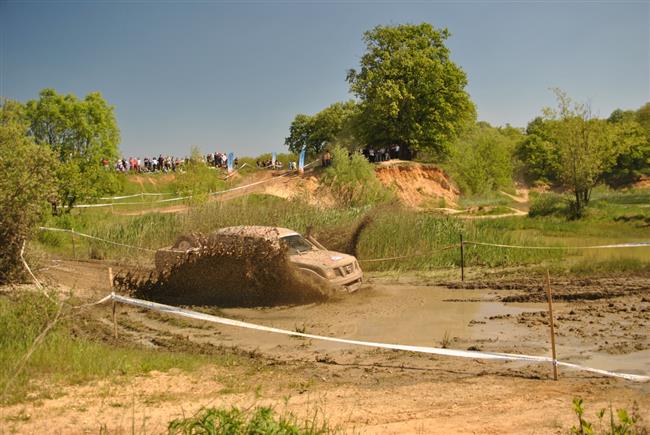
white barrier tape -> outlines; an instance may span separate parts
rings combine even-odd
[[[586,367],[575,364],[556,361],[548,357],[501,353],[457,350],[431,347],[383,343],[344,339],[304,333],[259,325],[207,314],[163,304],[124,296],[111,294],[111,298],[116,301],[138,307],[200,320],[231,326],[267,332],[346,344],[396,350],[477,359],[515,361],[523,361],[533,363],[553,363],[565,367],[633,381],[645,382],[650,380],[650,376],[614,372]]]
[[[125,244],[117,242],[112,241],[98,237],[82,233],[72,230],[58,228],[46,227],[39,227],[39,230],[45,231],[60,232],[64,232],[74,234],[83,237],[96,240],[115,245],[125,247],[151,252],[156,252],[156,250],[154,249],[145,248],[133,245]]]
[[[413,254],[400,256],[388,257],[379,258],[371,259],[359,259],[358,262],[377,262],[400,259],[416,257],[430,255],[433,253],[431,252],[418,252]],[[453,244],[434,249],[436,253],[437,252],[443,251],[460,246],[457,244]]]
[[[146,196],[158,196],[171,195],[174,193],[170,192],[154,193],[143,192],[138,194],[120,196],[108,197],[101,197],[98,199],[105,200],[117,200],[130,198]]]
[[[634,242],[618,244],[588,246],[532,246],[530,246],[499,244],[479,242],[469,241],[463,241],[463,244],[467,244],[485,246],[519,249],[559,249],[563,250],[572,249],[576,250],[583,249],[600,249],[623,248],[627,248],[650,247],[650,241],[638,242]]]
[[[103,298],[95,302],[85,304],[77,305],[70,307],[73,309],[79,309],[93,306],[102,304],[108,301],[113,299],[115,295],[116,294],[112,293],[110,294],[109,294]]]

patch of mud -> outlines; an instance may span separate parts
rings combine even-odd
[[[289,263],[286,249],[276,241],[264,238],[219,234],[208,237],[202,236],[200,247],[184,254],[182,261],[178,261],[146,276],[136,272],[128,272],[115,278],[117,288],[138,297],[175,305],[215,305],[221,307],[247,307],[310,303],[327,300],[332,294],[332,290],[325,285],[303,276]]]
[[[586,301],[611,299],[628,295],[645,294],[650,290],[650,280],[643,277],[636,278],[578,278],[556,279],[552,280],[551,285],[553,292],[553,299],[557,301]],[[448,282],[442,283],[445,287],[455,289],[474,289],[517,290],[522,293],[516,294],[510,294],[500,297],[501,302],[546,302],[546,291],[543,277],[535,278],[518,277],[517,279],[506,279],[457,282]]]

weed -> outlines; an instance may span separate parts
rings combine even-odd
[[[327,422],[317,418],[301,422],[292,414],[277,415],[271,407],[259,407],[247,412],[234,407],[230,409],[218,408],[209,408],[201,411],[193,417],[173,420],[168,425],[169,435],[184,434],[259,434],[263,433],[284,434],[324,434],[333,433]]]
[[[453,340],[453,338],[451,338],[449,333],[446,329],[445,331],[440,345],[443,349],[446,349],[452,344]]]
[[[583,398],[573,398],[573,409],[578,419],[578,426],[571,427],[571,433],[577,435],[594,435],[598,434],[609,435],[633,435],[647,433],[646,429],[639,426],[639,417],[633,412],[631,415],[625,408],[617,409],[615,414],[611,404],[608,410],[604,408],[599,410],[596,414],[597,419],[597,425],[589,421],[585,417],[585,411]],[[604,418],[607,414],[608,419]]]

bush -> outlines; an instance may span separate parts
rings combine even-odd
[[[512,179],[513,171],[512,155],[515,144],[515,139],[498,129],[492,127],[485,123],[479,123],[457,141],[453,150],[450,165],[453,178],[463,192],[467,194],[482,194],[492,191],[512,187],[513,183]]]
[[[556,215],[562,214],[566,212],[566,204],[564,198],[560,195],[552,193],[545,193],[539,195],[532,200],[530,205],[529,214],[530,217],[536,217]]]
[[[373,204],[388,200],[392,197],[392,192],[379,181],[376,176],[374,166],[370,163],[359,153],[350,154],[346,148],[336,145],[332,151],[332,165],[326,169],[322,179],[323,183],[331,189],[341,205],[346,206],[361,206]]]
[[[180,196],[191,196],[194,203],[200,203],[206,201],[210,192],[223,190],[225,185],[224,181],[219,178],[218,172],[211,168],[204,162],[202,154],[197,148],[193,148],[190,159],[184,166],[184,171],[177,174],[174,184],[175,193]]]
[[[15,113],[20,110],[20,106],[7,101],[0,108],[0,166],[4,169],[0,179],[0,285],[21,278],[23,272],[20,257],[20,252],[24,241],[31,236],[35,227],[46,211],[47,201],[54,194],[53,168],[56,164],[52,154],[48,148],[37,145],[26,135],[26,127]]]

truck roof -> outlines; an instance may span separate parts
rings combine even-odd
[[[275,240],[292,235],[299,235],[296,231],[281,227],[261,226],[235,226],[218,229],[215,233],[219,234],[238,235],[248,237],[254,237],[263,238],[271,240]]]

